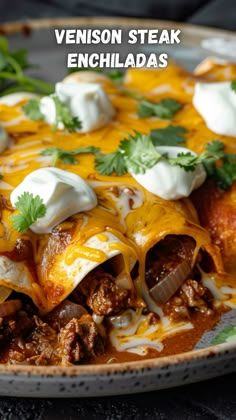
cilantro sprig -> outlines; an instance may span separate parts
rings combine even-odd
[[[155,102],[146,99],[144,95],[140,94],[128,89],[122,88],[121,91],[124,95],[129,96],[138,101],[139,101],[137,108],[137,113],[140,118],[145,118],[153,116],[156,116],[162,119],[169,119],[169,120],[173,119],[176,113],[182,108],[182,104],[172,98],[166,98],[162,100]]]
[[[110,174],[115,173],[119,176],[120,176],[126,173],[127,173],[127,169],[123,154],[121,149],[119,147],[117,150],[108,154],[99,157],[95,159],[95,168],[100,174],[105,175],[112,175]]]
[[[236,80],[233,80],[231,83],[231,89],[235,91],[236,93]]]
[[[62,123],[65,128],[70,132],[76,131],[76,130],[81,128],[81,123],[77,117],[72,116],[67,105],[62,103],[59,99],[57,95],[54,94],[50,96],[54,102],[55,106],[56,114],[55,123],[54,121],[53,129],[55,129]],[[31,99],[23,106],[23,110],[28,117],[32,120],[44,120],[45,118],[44,114],[41,112],[40,105],[40,99]]]
[[[224,152],[224,144],[218,140],[214,140],[206,145],[206,151],[195,157],[190,151],[178,153],[175,158],[171,158],[166,154],[160,154],[156,147],[163,144],[162,138],[158,145],[158,137],[153,138],[151,135],[146,135],[135,132],[135,135],[129,135],[127,139],[121,140],[117,149],[113,152],[95,159],[95,168],[100,174],[107,175],[114,173],[118,175],[122,175],[126,173],[143,174],[150,168],[160,161],[165,161],[174,166],[179,166],[187,172],[195,170],[198,164],[203,164],[209,177],[212,177],[223,190],[227,190],[236,179],[236,155]],[[170,146],[174,146],[172,138],[169,143],[166,141],[165,145]]]
[[[26,230],[41,217],[45,216],[46,212],[46,207],[43,202],[39,195],[34,196],[30,192],[25,192],[20,196],[19,195],[18,200],[15,204],[15,208],[20,211],[19,213],[10,217],[13,223],[13,228],[22,233]]]
[[[25,70],[33,66],[28,62],[28,53],[26,49],[22,49],[15,51],[10,50],[8,42],[6,38],[0,35],[0,84],[1,86],[0,91],[0,95],[5,95],[9,93],[19,92],[20,91],[35,92],[40,94],[45,95],[52,93],[54,89],[54,85],[41,80],[35,79],[30,77],[25,74]]]
[[[55,95],[51,95],[52,98],[54,102],[56,111],[56,116],[55,127],[59,127],[58,126],[61,122],[69,132],[75,131],[81,128],[81,123],[77,117],[73,117],[70,112],[68,107],[59,100],[58,96],[54,94]]]
[[[95,167],[100,174],[109,175],[114,172],[119,176],[125,174],[128,170],[127,165],[130,165],[130,169],[134,170],[136,174],[140,171],[145,172],[145,167],[147,169],[153,166],[157,163],[161,155],[157,152],[155,146],[159,146],[163,145],[170,146],[177,146],[184,143],[185,139],[184,135],[187,131],[183,126],[174,126],[170,125],[162,129],[151,130],[149,137],[136,132],[134,136],[130,135],[128,136],[128,140],[125,139],[121,141],[117,150],[106,155],[101,156],[95,159],[96,166]]]
[[[224,150],[224,144],[218,140],[215,140],[207,145],[208,158],[203,163],[208,175],[214,178],[219,186],[224,190],[228,189],[236,179],[236,155],[231,153],[226,153]]]
[[[129,135],[128,139],[121,140],[119,147],[124,159],[128,172],[135,173],[135,174],[139,173],[144,174],[146,170],[153,167],[163,156],[159,153],[158,153],[149,136],[144,135],[136,132],[134,136]]]
[[[106,73],[109,78],[115,83],[119,85],[123,83],[125,75],[126,74],[122,71],[115,69],[113,70],[112,70],[107,73]]]
[[[145,99],[141,100],[138,106],[137,112],[139,117],[144,118],[154,116],[156,116],[163,119],[172,119],[177,112],[181,109],[182,105],[174,99],[170,98],[166,98],[155,103]]]
[[[42,120],[44,119],[44,115],[41,113],[40,106],[40,100],[38,99],[30,99],[23,107],[24,114],[25,113],[28,117],[29,119],[34,120]]]
[[[134,91],[124,88],[122,84],[124,80],[125,74],[124,72],[116,69],[109,71],[105,71],[98,67],[94,68],[88,67],[82,68],[75,68],[69,70],[69,74],[75,72],[87,70],[98,73],[102,73],[112,80],[115,83],[119,86],[121,91],[124,95],[129,96],[138,101],[137,113],[139,117],[144,118],[154,116],[156,116],[162,119],[172,119],[178,111],[182,108],[182,104],[172,98],[166,98],[157,102],[153,102],[145,98],[145,96]]]
[[[211,342],[211,345],[222,344],[220,343],[235,341],[236,339],[236,326],[234,325],[229,325],[227,326],[217,334]]]
[[[122,175],[130,171],[136,174],[139,173],[145,173],[147,169],[152,167],[161,159],[162,155],[156,151],[155,147],[151,141],[150,137],[136,132],[134,136],[130,135],[129,134],[128,139],[121,140],[117,150],[113,152],[95,159],[96,164],[95,169],[101,174],[105,175],[109,175],[114,172],[118,175]]]
[[[184,144],[186,140],[185,135],[187,133],[187,129],[181,126],[178,126],[170,125],[164,128],[156,129],[151,130],[150,134],[152,142],[154,145],[159,146],[165,145],[166,146],[178,146]]]
[[[65,150],[55,147],[48,148],[44,149],[41,153],[42,156],[50,156],[53,158],[52,165],[56,166],[59,160],[60,160],[65,164],[71,165],[78,164],[78,160],[73,157],[79,154],[83,154],[90,153],[98,156],[101,154],[99,148],[92,146],[84,146],[86,147],[77,148],[71,151]]]

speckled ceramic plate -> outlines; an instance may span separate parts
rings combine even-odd
[[[10,366],[0,365],[0,395],[8,396],[41,397],[76,397],[110,395],[156,390],[185,384],[236,371],[236,310],[232,310],[224,315],[214,330],[206,332],[193,351],[176,355],[129,363],[66,367],[52,367]],[[159,53],[165,51],[184,67],[191,71],[202,59],[208,56],[214,56],[236,62],[236,35],[229,32],[168,22],[118,18],[73,18],[67,19],[32,21],[25,23],[15,23],[0,25],[0,32],[9,36],[10,43],[15,49],[25,47],[30,51],[30,61],[41,66],[33,70],[33,75],[54,82],[61,79],[66,74],[66,53],[72,49],[76,53],[76,46],[71,47],[57,46],[53,28],[78,27],[82,28],[109,27],[124,28],[124,41],[129,28],[178,28],[182,30],[181,43],[177,46],[159,46],[137,45],[130,50],[127,43],[116,46],[96,47],[96,52],[102,51],[119,52],[124,56],[129,52]],[[223,341],[225,327],[233,332],[229,341],[222,344],[211,345],[215,342]],[[91,52],[93,47],[85,46],[80,46],[80,52]]]

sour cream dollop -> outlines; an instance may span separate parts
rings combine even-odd
[[[188,197],[194,189],[198,188],[206,180],[206,173],[203,165],[199,164],[194,171],[186,171],[178,165],[173,166],[164,160],[159,162],[150,169],[146,170],[145,174],[131,174],[136,180],[140,184],[147,190],[155,195],[167,200],[176,200],[184,197]],[[156,148],[159,153],[168,155],[168,157],[172,158],[176,157],[180,153],[184,153],[191,152],[195,156],[197,155],[189,149],[181,147],[160,146]]]
[[[57,168],[41,168],[29,174],[14,190],[11,195],[10,199],[13,206],[14,207],[19,197],[25,192],[29,192],[34,196],[38,195],[42,198],[47,210],[45,216],[38,219],[38,221],[31,225],[30,228],[33,232],[41,234],[49,233],[55,226],[72,215],[76,213],[89,210],[93,208],[97,205],[97,197],[90,185],[79,176],[73,173]]]
[[[78,118],[81,122],[81,128],[77,131],[84,132],[89,132],[107,125],[114,116],[115,112],[107,95],[99,83],[57,83],[55,87],[55,93],[63,104],[67,105],[72,116]],[[52,98],[49,96],[41,99],[40,104],[40,109],[46,121],[50,124],[55,124],[56,120],[56,113],[55,104]],[[58,127],[59,129],[64,128],[62,123],[59,123]]]
[[[15,92],[17,93],[12,93],[4,96],[0,98],[0,104],[3,104],[9,106],[13,106],[20,102],[24,100],[36,98],[39,96],[36,94],[31,93],[27,92]]]
[[[206,123],[207,127],[215,133],[228,136],[236,136],[236,92],[231,89],[230,82],[218,82],[214,83],[196,83],[193,99],[193,104]]]

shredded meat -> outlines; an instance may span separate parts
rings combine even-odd
[[[186,318],[190,317],[190,310],[196,310],[206,315],[212,315],[213,313],[211,306],[212,297],[208,289],[202,285],[199,281],[188,279],[183,284],[178,291],[166,304],[164,310],[174,318]]]
[[[53,344],[57,337],[56,332],[45,323],[37,316],[30,316],[24,311],[18,311],[14,319],[5,320],[3,325],[5,328],[4,335],[3,333],[5,351],[3,355],[3,361],[13,364],[17,363],[32,364],[48,364],[53,350]]]
[[[95,271],[88,275],[82,282],[77,289],[75,296],[81,301],[81,297],[80,294],[86,298],[86,303],[91,310],[95,313],[99,315],[108,315],[117,313],[124,309],[131,307],[136,307],[140,303],[135,299],[134,292],[128,289],[120,289],[115,283],[115,279],[109,274],[102,271]]]
[[[19,335],[23,337],[27,335],[27,334],[32,328],[34,323],[33,322],[32,318],[28,315],[26,311],[22,310],[20,310],[13,316],[4,318],[0,318],[0,343],[2,347],[6,344],[13,338],[17,337]]]
[[[55,345],[57,341],[57,335],[56,331],[52,328],[45,322],[43,322],[40,318],[35,316],[34,318],[35,322],[35,328],[33,329],[32,333],[29,338],[28,336],[28,341],[32,343],[34,345],[36,353],[39,354],[43,355],[46,360],[50,361]]]
[[[184,261],[191,263],[195,246],[194,240],[186,236],[181,236],[169,235],[152,248],[147,255],[146,262],[146,282],[150,289],[167,277],[169,273]],[[192,310],[196,310],[209,315],[213,313],[211,305],[212,297],[208,289],[203,286],[200,281],[201,276],[197,268],[194,268],[179,288],[168,301],[164,304],[164,312],[174,318],[189,318]],[[201,256],[200,254],[197,259],[200,260]]]
[[[79,318],[72,318],[65,324],[60,322],[56,323],[52,319],[52,325],[49,324],[50,318],[46,322],[37,315],[31,314],[32,308],[28,308],[29,314],[24,310],[20,310],[10,317],[0,318],[0,343],[1,347],[0,362],[14,364],[45,365],[56,365],[78,363],[89,360],[99,354],[103,353],[104,349],[103,339],[100,334],[97,326],[90,315],[83,315]]]
[[[92,319],[90,315],[84,315],[79,319],[73,318],[65,327],[61,329],[58,338],[58,347],[56,351],[57,356],[60,360],[62,364],[67,365],[73,363],[78,363],[82,361],[87,361],[96,355],[103,353],[104,349],[103,343],[101,338],[99,334],[98,327]]]
[[[46,316],[40,318],[36,307],[23,296],[16,293],[12,295],[13,300],[6,305],[2,307],[0,322],[0,362],[15,364],[46,365],[67,365],[88,362],[103,354],[106,344],[104,326],[99,328],[91,316],[92,312],[100,316],[116,315],[128,308],[145,308],[145,303],[137,297],[134,290],[121,287],[115,277],[115,273],[109,274],[109,267],[103,266],[88,274],[69,298],[61,304]],[[169,235],[150,250],[146,259],[146,277],[147,285],[151,287],[166,278],[172,270],[184,261],[191,262],[195,246],[195,241],[186,236]],[[190,317],[192,311],[197,311],[207,315],[213,315],[213,299],[210,292],[201,283],[199,270],[195,268],[171,298],[163,306],[164,313],[176,319]],[[19,255],[23,258],[27,256],[28,244],[22,242],[19,247]],[[157,316],[149,312],[150,322],[157,322]],[[21,309],[16,305],[13,314],[14,305],[18,300],[23,303]]]

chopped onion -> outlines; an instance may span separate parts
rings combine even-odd
[[[97,315],[96,313],[93,313],[92,316],[94,322],[99,325],[100,323],[101,325],[104,319],[104,316]]]
[[[168,274],[160,281],[156,285],[150,289],[150,294],[157,302],[162,304],[168,301],[169,298],[174,294],[187,278],[191,271],[191,266],[187,261],[183,261],[173,270]]]
[[[133,284],[130,276],[126,273],[122,272],[116,277],[115,282],[118,288],[119,287],[121,289],[131,289],[133,288]]]
[[[109,319],[112,324],[115,328],[125,328],[129,325],[131,324],[132,318],[132,312],[131,312],[127,310],[123,313],[119,315],[109,317]]]
[[[64,325],[68,323],[72,318],[77,318],[77,319],[81,318],[82,315],[87,314],[87,312],[85,308],[81,305],[72,302],[68,300],[65,300],[55,309],[49,314],[50,320],[56,321],[60,321],[60,323]]]
[[[16,312],[21,309],[22,305],[22,303],[21,301],[17,299],[18,300],[11,300],[3,302],[0,305],[0,318],[6,317],[12,315]]]

